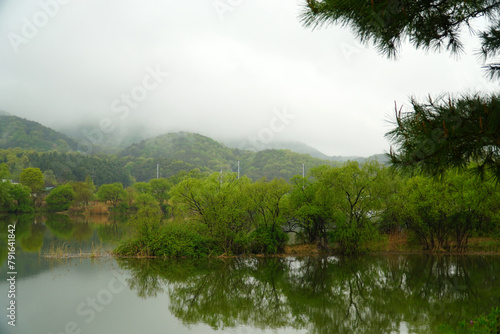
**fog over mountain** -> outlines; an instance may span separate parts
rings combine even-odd
[[[33,120],[61,131],[70,132],[97,144],[118,138],[128,144],[140,137],[178,131],[196,132],[222,141],[235,140],[266,145],[278,141],[303,142],[328,155],[368,156],[389,150],[384,134],[392,127],[389,123],[396,102],[407,106],[410,94],[420,98],[445,92],[486,91],[497,87],[484,78],[480,62],[474,54],[476,46],[471,42],[465,46],[466,53],[457,59],[445,54],[426,54],[405,46],[398,61],[385,59],[369,46],[359,44],[348,29],[332,27],[312,31],[303,27],[298,18],[306,2],[302,0],[208,1],[122,1],[2,0],[0,4],[0,84],[0,109],[18,116]]]

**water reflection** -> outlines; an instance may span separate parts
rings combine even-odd
[[[45,269],[39,262],[39,254],[44,255],[58,248],[70,253],[89,252],[95,249],[105,251],[113,248],[127,234],[127,217],[113,216],[84,216],[72,217],[60,214],[44,215],[0,215],[0,268],[5,268],[7,264],[8,251],[7,242],[8,225],[15,224],[16,246],[16,257],[18,266],[22,266],[25,270],[21,271],[24,277],[34,275]]]
[[[385,333],[405,331],[420,333],[436,333],[442,323],[455,324],[460,321],[487,311],[500,304],[500,285],[498,279],[500,272],[500,261],[494,257],[402,256],[339,258],[334,257],[217,259],[196,261],[190,260],[148,260],[122,259],[118,260],[121,267],[130,271],[129,285],[141,298],[151,298],[166,292],[170,298],[169,310],[186,325],[205,323],[216,329],[246,325],[254,327],[275,329],[287,326],[313,333]]]
[[[116,216],[90,217],[80,216],[72,217],[60,214],[54,214],[50,215],[0,215],[0,236],[2,239],[0,242],[4,242],[3,234],[6,238],[7,225],[16,224],[16,242],[22,251],[29,252],[39,252],[40,250],[48,248],[47,242],[65,242],[82,244],[88,241],[97,241],[104,244],[109,243],[115,243],[122,239],[126,233],[126,224],[127,218]]]

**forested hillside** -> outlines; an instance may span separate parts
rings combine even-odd
[[[34,150],[38,152],[44,152],[54,150],[65,152],[76,149],[76,141],[63,134],[55,131],[36,122],[28,120],[15,116],[5,114],[0,114],[0,149],[4,149],[16,147],[30,150]]]
[[[272,178],[279,177],[287,179],[302,172],[302,167],[304,163],[308,169],[321,164],[333,164],[329,161],[314,158],[309,155],[296,153],[288,150],[268,150],[257,152],[228,147],[210,138],[197,134],[181,132],[177,133],[171,133],[145,140],[131,146],[120,153],[122,163],[138,181],[146,181],[157,176],[157,163],[160,167],[159,170],[162,177],[169,177],[176,174],[182,170],[189,170],[197,168],[203,171],[211,172],[223,170],[223,172],[237,172],[239,160],[241,175],[246,175],[255,180],[263,177]]]
[[[0,164],[5,162],[10,172],[13,180],[18,181],[21,171],[26,168],[31,167],[40,168],[42,172],[51,178],[55,178],[54,183],[65,183],[71,181],[84,181],[87,175],[92,177],[96,185],[119,182],[126,186],[130,185],[132,181],[130,174],[117,160],[110,157],[102,157],[86,155],[74,152],[63,153],[55,151],[49,152],[40,152],[24,150],[15,147],[14,149],[0,150]]]
[[[109,154],[87,154],[75,152],[77,145],[75,140],[38,123],[4,113],[0,114],[0,163],[6,163],[14,180],[24,168],[35,167],[55,177],[57,182],[82,181],[89,175],[93,178],[96,185],[117,182],[128,185],[134,182],[146,182],[156,177],[158,171],[160,177],[170,177],[184,171],[198,169],[202,172],[217,172],[221,170],[225,173],[238,172],[238,160],[240,167],[240,174],[255,180],[265,177],[269,179],[280,178],[288,180],[295,175],[302,173],[303,164],[306,170],[323,164],[334,165],[338,163],[329,159],[320,159],[307,154],[297,153],[287,149],[268,149],[257,151],[231,148],[211,138],[197,134],[185,132],[169,133],[135,143],[113,155]],[[116,152],[118,148],[106,150]],[[317,152],[312,147],[310,152]]]

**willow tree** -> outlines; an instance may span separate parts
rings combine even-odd
[[[468,28],[480,41],[481,45],[477,52],[483,59],[485,63],[484,67],[491,78],[500,79],[500,62],[492,60],[500,53],[500,1],[484,0],[465,1],[453,0],[420,1],[410,0],[306,0],[306,6],[301,18],[305,26],[315,28],[325,25],[334,24],[350,27],[361,41],[366,43],[371,42],[382,54],[395,58],[403,42],[407,41],[418,49],[437,51],[445,50],[456,55],[464,52],[463,30]],[[396,107],[396,128],[388,134],[396,146],[390,155],[395,166],[412,167],[435,173],[452,166],[462,167],[474,160],[478,165],[478,171],[482,174],[487,169],[493,171],[496,178],[500,180],[500,118],[498,104],[500,98],[498,94],[487,96],[478,94],[453,98],[432,100],[421,102],[412,99],[412,109],[404,112]],[[481,19],[482,30],[476,30],[472,28],[473,21]]]

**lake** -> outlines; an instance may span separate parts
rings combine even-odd
[[[3,311],[0,333],[33,334],[87,333],[91,334],[184,333],[436,333],[442,324],[456,325],[458,321],[471,319],[500,305],[500,256],[375,255],[354,257],[321,256],[311,257],[257,257],[214,259],[117,259],[110,257],[53,259],[44,257],[62,250],[74,253],[102,252],[113,247],[127,232],[126,219],[110,219],[106,217],[71,219],[65,216],[1,216],[0,224],[2,233],[0,244],[1,277],[8,277],[7,226],[16,222],[15,287],[16,327],[8,326],[9,284],[5,278],[0,281],[0,307]]]

